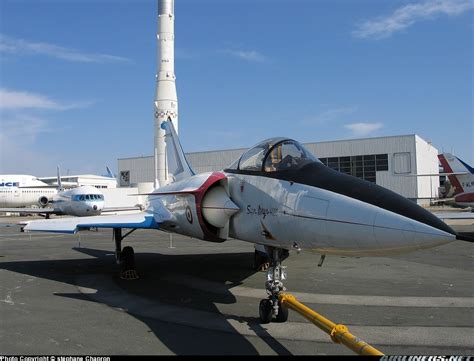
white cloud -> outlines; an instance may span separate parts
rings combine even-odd
[[[357,106],[352,106],[350,107],[344,107],[330,108],[314,116],[305,119],[300,123],[303,125],[321,125],[331,121],[337,120],[342,116],[348,115],[357,112],[358,108]]]
[[[53,131],[47,120],[38,117],[25,114],[15,114],[8,117],[2,116],[2,126],[0,129],[0,136],[4,139],[9,139],[10,142],[14,140],[21,144],[29,143],[35,141],[41,133],[45,133]]]
[[[254,50],[248,51],[229,50],[225,51],[235,57],[251,62],[261,62],[259,63],[265,62],[269,59],[268,58],[259,52]]]
[[[358,29],[353,32],[354,36],[360,38],[374,38],[378,39],[390,37],[394,33],[407,28],[420,21],[434,19],[439,16],[443,15],[452,16],[459,15],[467,11],[474,9],[474,1],[470,0],[433,0],[422,3],[416,3],[403,6],[394,11],[390,16],[380,17],[374,20],[369,20],[359,25]]]
[[[0,33],[0,53],[22,54],[45,55],[64,60],[76,62],[97,63],[124,62],[129,62],[130,59],[123,57],[105,54],[81,52],[77,50],[63,47],[52,44],[40,42],[31,42],[21,39],[13,38]]]
[[[58,132],[58,126],[49,120],[36,114],[45,110],[52,112],[63,111],[69,109],[87,106],[92,102],[87,102],[71,104],[64,104],[43,95],[22,91],[16,91],[0,88],[0,173],[27,173],[41,175],[48,169],[55,170],[55,164],[59,164],[60,160],[64,156],[62,152],[44,152],[43,143],[50,133]]]
[[[44,134],[56,131],[47,120],[39,117],[19,113],[6,116],[2,113],[2,118],[0,124],[0,173],[20,173],[40,175],[45,175],[45,170],[52,174],[61,156],[61,152],[57,152],[53,154],[47,154],[43,152],[41,145],[41,140]]]
[[[4,88],[0,88],[0,110],[14,110],[30,108],[31,109],[42,109],[65,110],[89,106],[93,102],[87,102],[66,104],[62,104],[45,96],[28,92],[20,91],[12,91]]]
[[[26,92],[10,91],[6,89],[0,89],[0,109],[19,109],[28,108],[51,109],[57,109],[61,106],[56,102],[44,96],[36,94]]]
[[[348,124],[344,125],[345,128],[350,130],[351,131],[353,136],[366,136],[382,128],[384,124],[377,122],[379,123],[356,123]]]

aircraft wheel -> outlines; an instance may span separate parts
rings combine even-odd
[[[271,322],[273,308],[270,300],[268,299],[264,299],[260,301],[259,312],[261,323],[266,324]]]
[[[124,247],[121,254],[121,258],[122,270],[125,271],[130,270],[134,270],[135,268],[135,263],[134,250],[131,246],[128,246]]]
[[[287,321],[289,312],[288,313],[288,308],[283,306],[279,300],[278,302],[278,306],[279,306],[278,310],[278,314],[276,317],[276,322],[282,323]]]

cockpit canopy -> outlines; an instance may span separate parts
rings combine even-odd
[[[227,168],[230,169],[248,171],[259,171],[268,172],[281,171],[300,168],[304,165],[314,162],[320,162],[317,158],[312,155],[305,147],[296,141],[285,138],[272,138],[261,142],[248,150],[236,161]]]
[[[76,194],[78,195],[74,195],[72,198],[73,201],[104,201],[104,196],[99,194]]]

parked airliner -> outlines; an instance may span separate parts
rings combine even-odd
[[[45,207],[52,200],[53,196],[57,193],[57,189],[50,186],[31,175],[19,174],[14,174],[10,175],[0,175],[0,207],[26,207],[34,205],[41,207]]]
[[[26,209],[21,209],[21,213],[33,213],[44,214],[48,217],[50,214],[61,215],[69,215],[81,217],[99,215],[104,207],[104,195],[96,188],[92,186],[82,186],[71,189],[59,191],[53,198],[50,203],[51,207],[39,209],[38,208]],[[0,211],[7,211],[4,209],[0,209]]]
[[[50,199],[44,200],[44,204],[38,203],[44,207],[38,208],[20,208],[16,207],[4,208],[0,208],[0,212],[37,213],[35,214],[45,215],[48,219],[51,214],[59,215],[86,216],[94,216],[100,214],[104,207],[104,195],[96,188],[92,186],[81,186],[67,190],[63,189],[59,168],[58,166],[57,182],[57,186],[55,194]],[[18,189],[23,190],[24,188],[18,187]]]
[[[264,246],[272,262],[265,286],[269,297],[261,301],[259,310],[262,323],[268,323],[274,318],[281,323],[287,320],[288,310],[279,303],[278,296],[284,289],[282,281],[285,277],[281,263],[291,249],[327,254],[362,256],[381,256],[439,246],[462,238],[445,223],[413,202],[391,191],[372,183],[333,170],[323,164],[301,144],[288,138],[272,138],[255,145],[223,171],[196,175],[188,164],[170,119],[161,124],[166,133],[167,164],[172,183],[161,187],[149,194],[147,210],[136,214],[29,221],[24,226],[24,231],[42,231],[74,233],[92,228],[113,228],[117,259],[126,266],[134,263],[132,247],[121,248],[121,242],[131,231],[122,236],[122,229],[159,229],[214,242],[222,242],[231,237]]]

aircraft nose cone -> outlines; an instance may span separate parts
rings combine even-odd
[[[392,191],[373,183],[351,176],[338,172],[327,167],[322,164],[315,163],[308,166],[303,171],[310,176],[297,176],[304,179],[294,179],[301,183],[305,183],[337,193],[341,194],[360,201],[379,207],[383,209],[419,222],[443,232],[446,232],[452,235],[456,235],[456,232],[434,215],[414,202]]]
[[[423,208],[413,201],[406,198],[383,187],[373,184],[377,188],[375,190],[379,195],[373,204],[379,207],[402,216],[409,218],[412,220],[419,222],[443,232],[449,233],[456,236],[456,232],[450,227],[437,217],[427,210]],[[372,187],[372,184],[368,185]]]

